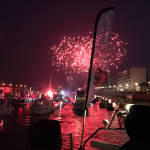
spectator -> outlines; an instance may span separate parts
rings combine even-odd
[[[30,127],[27,132],[29,140],[31,150],[60,150],[62,146],[62,142],[61,129],[59,121],[53,120],[42,119]]]
[[[120,150],[150,150],[150,117],[150,107],[142,105],[132,105],[130,108],[129,112],[127,116],[125,124],[125,128],[130,139],[127,143],[120,148]]]

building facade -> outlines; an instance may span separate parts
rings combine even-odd
[[[146,82],[146,68],[138,67],[135,67],[128,69],[117,74],[117,89],[121,91],[130,90],[130,91],[134,91],[136,90],[136,86],[137,86],[142,83],[145,82]]]
[[[25,89],[27,88],[26,85],[21,85],[17,86],[19,85],[14,85],[10,84],[6,85],[7,84],[4,83],[0,84],[0,89],[3,93],[5,95],[12,95],[12,94],[20,92],[20,93],[24,93]]]

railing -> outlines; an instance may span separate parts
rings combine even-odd
[[[103,123],[105,127],[98,128],[89,138],[84,141],[83,145],[83,149],[82,150],[86,149],[85,148],[85,145],[98,131],[103,130],[125,130],[125,128],[122,128],[120,120],[120,116],[124,114],[127,114],[127,111],[122,111],[116,110],[115,114],[114,114],[109,125],[108,124],[108,128],[107,125],[109,122],[106,120],[103,121]],[[117,115],[120,127],[121,128],[111,128],[111,126],[113,122],[116,115]]]

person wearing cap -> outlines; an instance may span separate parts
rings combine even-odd
[[[60,150],[62,146],[62,141],[61,130],[60,123],[58,121],[54,120],[41,119],[30,127],[27,132],[28,137],[31,150]]]

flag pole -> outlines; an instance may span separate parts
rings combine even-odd
[[[91,56],[90,62],[90,66],[88,76],[87,90],[86,95],[86,99],[84,113],[83,125],[82,129],[81,142],[79,150],[83,150],[83,140],[84,130],[85,124],[86,114],[88,103],[88,97],[90,85],[91,79],[92,66],[93,62],[94,52],[95,46],[95,42],[96,38],[97,30],[98,23],[102,14],[110,10],[114,10],[114,9],[113,7],[109,7],[107,8],[106,8],[100,11],[98,15],[97,16],[95,23],[94,33],[93,38],[93,42]]]

